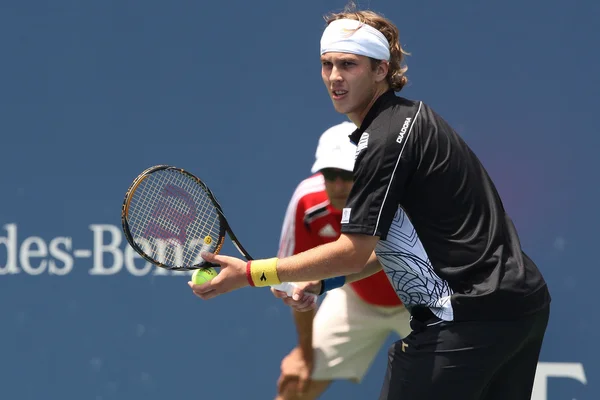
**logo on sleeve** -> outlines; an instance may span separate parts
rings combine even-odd
[[[366,149],[368,145],[369,135],[367,132],[363,132],[357,145],[355,156],[355,160],[356,160],[361,151],[365,150]]]
[[[328,224],[321,228],[318,233],[320,235],[318,236],[327,237],[336,237],[339,235],[338,234],[335,230],[331,225],[332,224]]]
[[[411,117],[407,117],[404,122],[400,132],[396,140],[397,143],[402,143],[404,137],[410,125],[410,123],[412,119]]]
[[[351,212],[351,208],[344,208],[342,211],[342,216],[341,223],[349,223],[350,219]]]

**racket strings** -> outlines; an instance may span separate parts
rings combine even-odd
[[[175,170],[160,170],[149,175],[141,182],[131,197],[127,218],[133,238],[149,256],[170,267],[187,267],[203,262],[198,253],[203,249],[213,250],[220,239],[221,229],[219,216],[208,194],[198,182],[186,174]],[[152,244],[154,254],[148,254],[148,243]]]

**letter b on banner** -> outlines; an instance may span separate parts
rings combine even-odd
[[[585,385],[587,381],[582,363],[564,363],[540,362],[538,364],[531,400],[548,400],[547,391],[547,386],[548,378],[568,378],[577,380]]]

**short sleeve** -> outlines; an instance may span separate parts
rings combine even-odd
[[[396,132],[383,129],[377,129],[370,133],[365,130],[357,144],[357,152],[354,173],[354,183],[349,196],[346,207],[342,213],[342,233],[358,233],[368,235],[377,236],[385,240],[392,221],[408,184],[418,165],[418,152],[416,148],[413,127],[418,114],[413,117],[406,117]]]
[[[286,257],[303,252],[315,246],[313,239],[304,221],[304,216],[306,208],[302,197],[298,199],[294,196],[289,203],[284,220],[280,238],[279,246],[278,257]]]

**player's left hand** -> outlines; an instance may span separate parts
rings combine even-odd
[[[189,287],[191,288],[194,294],[202,299],[207,300],[217,296],[249,285],[246,273],[246,261],[232,257],[220,255],[216,255],[212,253],[202,253],[201,255],[204,260],[220,267],[220,272],[214,279],[202,284],[195,284],[188,282]]]
[[[281,373],[277,383],[279,395],[286,399],[290,399],[302,396],[308,386],[311,379],[314,364],[312,351],[310,354],[306,354],[297,346],[281,361]]]
[[[305,312],[315,309],[318,306],[314,297],[307,295],[310,293],[318,295],[321,289],[322,281],[311,281],[309,282],[299,282],[295,283],[296,287],[292,296],[288,296],[287,293],[271,288],[271,290],[275,297],[282,299],[285,304],[291,307],[296,311]]]

